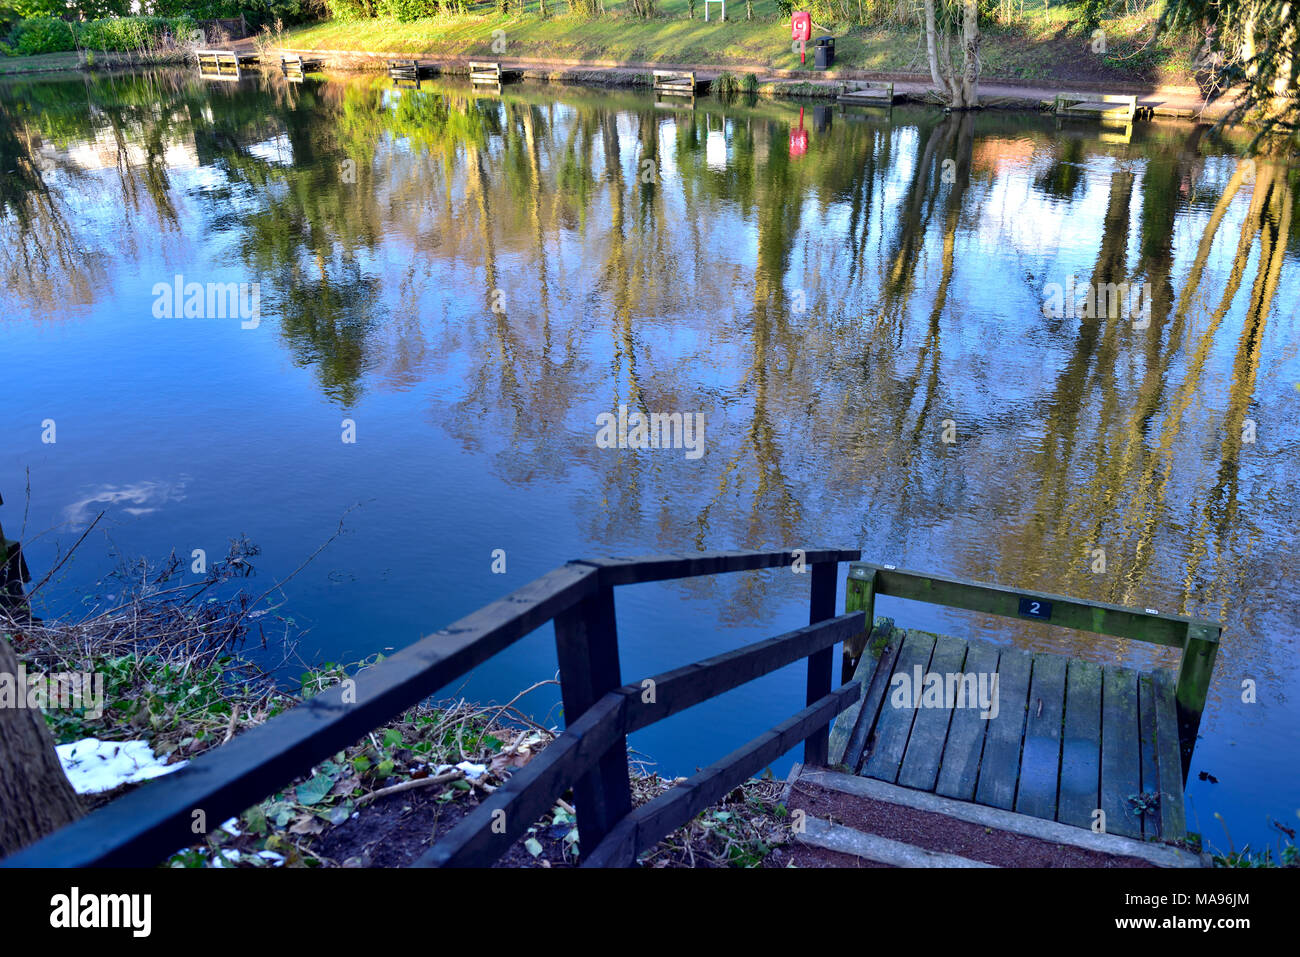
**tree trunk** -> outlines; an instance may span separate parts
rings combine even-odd
[[[953,109],[970,109],[978,107],[978,85],[979,67],[978,50],[980,43],[977,0],[962,0],[962,26],[961,30],[962,68],[959,76],[953,65],[950,32],[945,22],[940,23],[936,11],[936,3],[945,3],[949,0],[924,0],[924,22],[927,57],[932,80],[946,104]]]
[[[932,80],[945,100],[951,101],[951,91],[948,85],[946,75],[941,71],[938,56],[938,44],[935,10],[935,0],[924,0],[924,20],[926,35],[926,49]]]
[[[0,706],[0,857],[6,856],[79,818],[83,812],[81,802],[64,773],[55,751],[54,743],[39,709]],[[18,677],[17,657],[4,636],[0,636],[0,673]],[[25,689],[15,689],[26,699]]]
[[[981,39],[978,27],[978,15],[977,0],[964,0],[963,9],[963,74],[960,89],[960,103],[953,105],[963,109],[978,108],[978,90],[979,64],[978,51]]]

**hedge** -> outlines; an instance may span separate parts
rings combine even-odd
[[[8,48],[21,56],[69,51],[79,48],[122,52],[153,49],[162,45],[169,39],[186,40],[198,29],[196,21],[189,16],[171,17],[135,17],[112,18],[76,23],[50,18],[31,18],[18,21],[9,35]]]

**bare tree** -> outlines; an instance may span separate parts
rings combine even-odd
[[[924,0],[924,21],[927,57],[932,79],[939,94],[949,108],[962,110],[978,108],[978,81],[980,70],[979,51],[980,39],[977,0]],[[954,62],[953,37],[957,37],[961,52],[959,65]]]

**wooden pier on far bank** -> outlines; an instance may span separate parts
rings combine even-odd
[[[292,82],[303,82],[308,73],[319,71],[321,67],[321,60],[317,58],[305,58],[297,54],[282,54],[280,60],[281,71],[283,76]]]
[[[848,105],[892,107],[895,101],[895,86],[893,81],[854,81],[851,88],[845,90],[837,99],[839,103]]]
[[[199,69],[200,76],[209,79],[222,79],[237,80],[241,78],[245,69],[258,64],[258,54],[233,50],[204,49],[195,51],[194,55]]]
[[[502,82],[502,69],[499,62],[469,61],[469,73],[471,84],[479,84],[494,85],[499,88]]]
[[[1058,93],[1053,102],[1055,113],[1059,116],[1088,117],[1108,119],[1113,121],[1132,122],[1137,115],[1138,108],[1136,95],[1086,93]]]

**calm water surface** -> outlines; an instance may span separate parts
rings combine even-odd
[[[29,469],[28,562],[43,574],[103,510],[104,517],[46,597],[46,614],[77,607],[122,556],[220,555],[239,534],[261,546],[255,588],[287,576],[343,523],[344,533],[287,585],[283,614],[308,631],[298,650],[305,660],[349,660],[407,643],[575,556],[835,543],[884,563],[1220,620],[1226,630],[1189,790],[1190,826],[1226,846],[1213,813],[1222,812],[1238,845],[1271,842],[1270,817],[1294,828],[1300,803],[1296,550],[1300,393],[1297,320],[1300,168],[1285,159],[1239,162],[1240,145],[1186,125],[1141,123],[1128,134],[1027,115],[948,116],[930,110],[856,111],[758,101],[664,110],[642,95],[523,85],[489,97],[450,84],[399,93],[375,78],[203,84],[187,74],[25,81],[0,85],[0,342],[5,384],[0,466],[6,529],[18,526]],[[807,581],[775,573],[624,589],[618,596],[624,675],[629,681],[804,622]],[[674,775],[710,762],[802,706],[803,671],[793,667],[637,736],[632,743]],[[1137,666],[1172,662],[1142,645],[881,602],[900,622]],[[705,414],[706,454],[598,449],[595,416],[618,408]],[[156,317],[154,286],[183,282],[258,283],[260,321]],[[503,701],[556,670],[547,627],[447,691]],[[1076,282],[1143,284],[1150,319],[1044,315],[1045,288]],[[556,706],[549,685],[525,700],[536,715]],[[507,574],[491,574],[492,550],[505,549]],[[1257,682],[1258,702],[1242,703],[1243,679]],[[53,419],[58,442],[42,443],[42,422]]]

